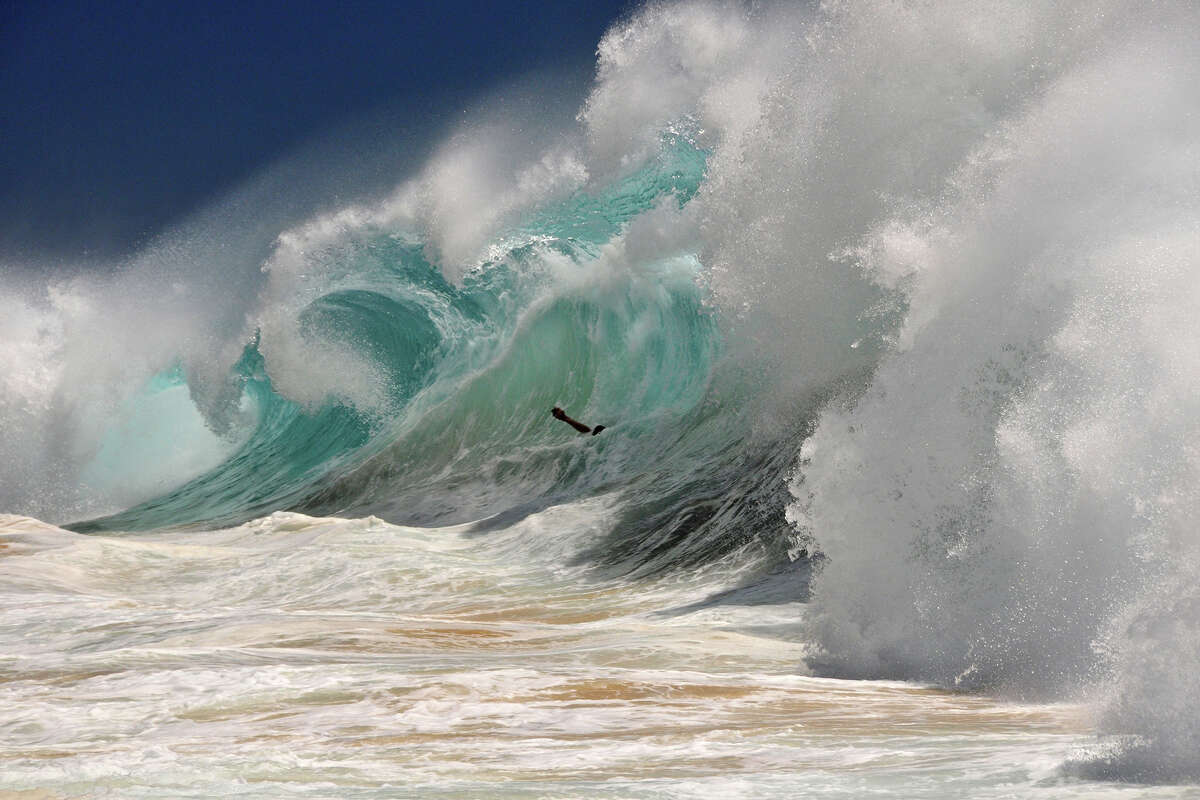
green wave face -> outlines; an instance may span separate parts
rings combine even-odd
[[[332,396],[320,407],[305,407],[284,397],[271,383],[272,365],[255,340],[247,346],[235,369],[244,413],[254,419],[252,431],[225,462],[174,490],[116,515],[75,525],[77,530],[132,530],[169,525],[234,523],[284,507],[327,513],[377,513],[399,523],[450,524],[615,488],[647,498],[682,492],[738,437],[737,425],[711,423],[710,381],[721,350],[720,331],[698,284],[699,260],[686,254],[624,271],[601,267],[601,248],[622,233],[631,219],[665,201],[687,204],[704,176],[705,153],[683,139],[672,139],[653,163],[595,194],[578,193],[552,207],[541,209],[505,235],[505,256],[467,275],[460,287],[448,283],[427,258],[424,243],[374,230],[347,242],[339,255],[342,280],[304,307],[298,318],[299,336],[352,349],[383,377],[387,398],[381,408],[361,409]],[[557,404],[588,424],[608,427],[599,437],[580,435],[548,414]],[[182,384],[179,371],[159,379]],[[562,263],[577,273],[562,280]]]

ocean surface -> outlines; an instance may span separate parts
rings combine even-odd
[[[544,111],[556,93],[514,89],[470,109],[421,167],[385,192],[331,200],[302,220],[271,212],[272,196],[304,192],[303,165],[274,168],[121,262],[90,270],[0,269],[0,274],[0,798],[577,798],[1200,798],[1200,8],[1189,2],[998,3],[651,4],[617,23],[598,44],[595,83],[571,108]],[[555,405],[604,433],[581,436],[548,414]]]

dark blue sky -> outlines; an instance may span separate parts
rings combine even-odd
[[[626,0],[562,0],[547,2],[483,2],[444,0],[429,3],[217,1],[195,3],[55,0],[25,3],[0,0],[0,257],[109,258],[120,255],[232,187],[289,150],[351,121],[368,119],[377,138],[407,139],[416,150],[478,94],[534,70],[554,70],[582,93],[593,68],[595,46],[607,26],[634,5]]]

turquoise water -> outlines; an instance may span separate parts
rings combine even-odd
[[[666,201],[680,208],[693,197],[704,176],[705,152],[683,137],[667,137],[653,162],[597,194],[579,192],[530,216],[499,236],[504,248],[453,286],[429,260],[425,243],[378,230],[355,231],[325,255],[339,265],[328,286],[296,313],[300,338],[342,345],[375,370],[385,391],[381,402],[364,409],[334,394],[307,408],[280,395],[271,384],[271,362],[261,354],[256,336],[233,368],[232,379],[240,388],[241,444],[221,463],[178,488],[109,517],[73,524],[79,531],[136,530],[171,524],[239,522],[281,507],[352,513],[383,512],[409,522],[444,525],[507,511],[514,505],[577,496],[663,467],[665,444],[710,436],[695,447],[719,451],[733,442],[731,430],[715,441],[703,428],[704,404],[721,350],[721,333],[699,283],[699,260],[687,253],[644,266],[638,276],[588,275],[602,248],[636,216]],[[582,444],[547,416],[554,404],[609,426],[604,437]],[[153,378],[145,393],[186,384],[186,373],[176,367]],[[109,463],[121,461],[114,444],[98,457]],[[566,266],[576,275],[549,274]]]

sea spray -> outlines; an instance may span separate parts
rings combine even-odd
[[[621,141],[640,141],[627,126],[682,115],[710,140],[709,174],[679,223],[696,229],[706,281],[730,331],[729,350],[777,364],[777,377],[762,384],[776,408],[806,409],[804,398],[833,393],[797,465],[789,514],[806,542],[825,554],[806,627],[818,648],[811,665],[836,676],[901,677],[1047,698],[1114,693],[1104,729],[1139,741],[1126,773],[1118,755],[1112,774],[1168,777],[1194,773],[1197,692],[1188,675],[1196,622],[1179,577],[1197,563],[1195,463],[1197,344],[1188,315],[1197,307],[1197,65],[1195,9],[1186,4],[1002,4],[990,6],[829,3],[816,12],[703,4],[654,5],[605,37],[596,89],[583,114],[596,152],[613,162]]]
[[[863,397],[826,409],[796,473],[794,516],[829,559],[815,583],[810,631],[823,650],[813,664],[834,674],[903,677],[1045,697],[1070,697],[1115,674],[1104,730],[1138,739],[1126,771],[1114,755],[1112,774],[1154,779],[1194,775],[1198,692],[1185,664],[1194,664],[1195,613],[1182,579],[1200,558],[1193,522],[1197,508],[1196,420],[1200,349],[1187,319],[1198,306],[1195,151],[1200,138],[1193,85],[1199,77],[1193,9],[1166,4],[1154,10],[1110,8],[1092,46],[1062,52],[1057,38],[1051,65],[1008,111],[984,127],[935,197],[914,192],[838,255],[899,297],[905,311]]]

